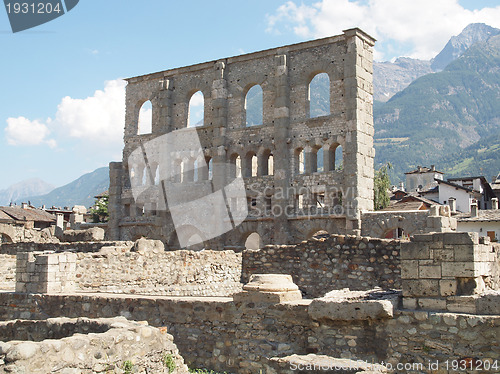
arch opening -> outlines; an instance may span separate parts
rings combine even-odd
[[[301,148],[300,148],[295,151],[295,168],[296,174],[304,174],[305,172],[305,150]]]
[[[4,233],[0,233],[0,244],[5,243],[13,243],[13,242],[12,238],[8,235]]]
[[[138,128],[137,135],[149,134],[153,133],[152,132],[152,104],[150,100],[144,102],[141,107],[139,111],[138,124]]]
[[[249,89],[245,97],[245,121],[246,127],[254,126],[263,124],[263,91],[260,85],[256,84]]]
[[[252,232],[247,238],[245,242],[245,248],[248,249],[253,249],[255,250],[260,248],[261,246],[261,239],[260,235],[256,232]]]
[[[204,94],[200,91],[196,91],[191,97],[189,101],[188,118],[187,127],[198,127],[204,125]]]
[[[323,116],[330,115],[330,81],[329,77],[327,73],[317,73],[310,82],[308,91],[309,111],[309,117],[312,118]]]

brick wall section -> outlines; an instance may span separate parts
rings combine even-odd
[[[396,311],[393,319],[365,321],[313,321],[306,312],[310,301],[270,305],[243,302],[233,303],[231,298],[181,298],[118,296],[98,296],[27,295],[0,293],[0,319],[29,318],[33,319],[62,316],[73,317],[109,317],[121,315],[134,320],[146,320],[153,326],[167,326],[182,355],[190,367],[204,367],[220,371],[236,372],[241,374],[258,373],[269,357],[313,353],[329,355],[335,357],[359,359],[377,363],[388,362],[392,364],[420,362],[424,363],[472,357],[479,359],[489,358],[498,361],[498,353],[500,346],[500,316],[480,316],[418,311]]]
[[[272,246],[267,246],[259,250],[246,250],[243,254],[243,261],[242,278],[244,283],[248,282],[249,276],[253,274],[290,274],[302,292],[304,297],[310,298],[323,296],[327,292],[336,289],[350,288],[352,290],[367,290],[379,287],[386,289],[401,289],[399,253],[401,242],[397,240],[390,240],[366,238],[351,236],[338,235],[304,241],[296,245]]]
[[[488,238],[479,238],[477,233],[436,233],[432,234],[415,235],[411,242],[402,243],[401,250],[401,273],[405,308],[416,309],[420,308],[425,309],[472,313],[476,312],[475,299],[466,296],[476,295],[488,290],[500,290],[500,284],[500,256],[500,246],[491,244]]]

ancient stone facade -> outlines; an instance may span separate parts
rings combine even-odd
[[[194,183],[206,183],[210,190],[217,191],[229,184],[239,169],[245,182],[250,213],[243,224],[224,235],[204,243],[208,248],[243,247],[249,234],[258,233],[264,244],[283,244],[300,242],[321,229],[335,234],[360,233],[360,211],[373,209],[373,171],[372,50],[375,40],[358,29],[350,29],[341,35],[127,79],[126,97],[125,144],[122,163],[110,163],[110,220],[107,234],[110,239],[135,240],[141,236],[164,241],[170,249],[179,247],[171,217],[167,211],[161,211],[156,201],[135,201],[132,188],[141,188],[152,196],[161,196],[161,183],[153,182],[154,176],[161,181],[166,177],[159,163],[127,164],[131,153],[163,134],[188,127],[188,103],[195,92],[202,91],[204,99],[204,124],[196,129],[209,170],[199,170],[200,180],[195,181],[192,173],[182,178],[177,192],[189,194]],[[309,103],[309,84],[318,73],[327,73],[329,80],[329,114],[311,119]],[[246,94],[256,84],[263,90],[263,108],[262,125],[246,127]],[[138,118],[141,107],[148,99],[152,104],[152,133],[138,135]],[[335,170],[335,152],[338,147],[342,148],[343,170]],[[204,233],[188,226],[181,229],[203,237]],[[318,170],[318,154],[323,156],[323,170]],[[197,162],[189,160],[179,160],[179,165]]]

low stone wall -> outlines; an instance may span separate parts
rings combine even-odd
[[[98,253],[78,253],[76,263],[76,291],[81,292],[105,292],[156,295],[189,296],[225,296],[230,295],[241,290],[241,253],[236,253],[232,251],[212,251],[208,250],[197,252],[183,250],[166,252],[156,250],[140,252],[134,252],[122,247],[105,247]]]
[[[100,241],[102,242],[85,242],[63,243],[42,243],[32,242],[10,243],[5,243],[0,246],[0,254],[4,254],[15,255],[19,252],[44,252],[48,251],[63,252],[99,252],[102,247],[111,246],[123,246],[129,248],[133,246],[133,242]]]
[[[379,287],[386,289],[401,289],[400,268],[400,240],[388,240],[339,235],[333,235],[326,237],[308,240],[295,245],[267,246],[258,250],[247,250],[243,252],[243,268],[242,279],[245,284],[248,280],[251,274],[291,274],[295,284],[297,284],[305,297],[319,297],[332,290],[346,288],[353,290],[367,290]]]
[[[387,232],[398,228],[403,229],[405,236],[411,236],[418,234],[437,232],[449,232],[457,230],[457,223],[456,219],[451,217],[450,211],[448,206],[439,206],[435,205],[428,210],[408,211],[383,211],[363,212],[361,216],[362,224],[362,228],[361,235],[376,238],[384,238]]]
[[[487,359],[500,365],[498,354],[500,343],[500,316],[482,316],[420,311],[394,310],[393,318],[356,320],[347,314],[345,318],[333,320],[326,318],[315,320],[309,314],[310,299],[276,304],[264,304],[253,302],[233,302],[231,298],[174,298],[158,297],[59,295],[28,295],[0,293],[0,319],[27,318],[43,318],[61,316],[111,317],[121,315],[134,320],[146,320],[154,326],[167,326],[182,355],[190,367],[205,367],[210,369],[248,374],[257,372],[266,367],[269,358],[313,353],[339,358],[359,359],[372,363],[388,363],[398,372],[408,372],[397,365],[424,364],[424,369],[415,372],[428,372],[453,373],[452,366],[462,359],[474,358],[475,362],[483,362]],[[440,363],[441,371],[429,370],[428,364]],[[443,370],[447,364],[450,370]]]
[[[0,342],[0,373],[20,373],[43,374],[56,372],[67,373],[125,373],[125,362],[135,372],[147,373],[153,368],[155,373],[189,373],[173,341],[173,337],[164,330],[148,326],[143,323],[132,322],[122,318],[89,320],[85,318],[72,319],[66,318],[57,318],[40,321],[14,321],[0,323],[0,335],[4,343]],[[171,371],[163,363],[163,359],[168,356],[175,369]],[[154,361],[158,361],[159,365],[155,365]]]
[[[10,291],[14,291],[16,282],[16,255],[0,254],[0,290]]]

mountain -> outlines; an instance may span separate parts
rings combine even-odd
[[[374,62],[374,72],[373,76],[374,86],[374,100],[384,102],[388,101],[393,95],[407,87],[412,82],[416,79],[422,76],[433,72],[430,61],[420,60],[404,57],[400,57],[394,62]]]
[[[453,36],[449,41],[441,52],[432,60],[432,64],[431,66],[434,71],[438,71],[442,70],[451,62],[459,57],[473,45],[479,42],[485,42],[492,36],[500,34],[500,30],[481,23],[469,24],[458,36]]]
[[[496,35],[483,42],[476,43],[439,73],[429,74],[419,78],[386,103],[378,103],[374,108],[376,160],[378,165],[390,161],[394,166],[392,178],[403,180],[403,173],[419,165],[435,164],[437,167],[454,169],[462,175],[479,173],[478,163],[469,162],[463,163],[465,159],[489,150],[494,150],[499,140],[497,136],[500,130],[500,35]],[[485,163],[483,167],[483,174],[487,176],[497,174],[500,167],[499,162]],[[494,153],[486,152],[495,159]]]
[[[434,72],[442,71],[448,64],[458,58],[469,48],[476,43],[486,41],[492,36],[500,34],[500,30],[483,24],[478,23],[469,25],[457,36],[453,36],[439,54],[430,61],[413,59],[406,57],[400,57],[394,62],[374,62],[374,100],[384,102],[388,101],[394,94],[403,90],[412,82],[418,78],[427,74]]]
[[[25,180],[10,186],[6,189],[0,191],[0,205],[7,205],[16,200],[29,196],[46,194],[53,190],[56,187],[38,178],[33,178],[31,179]]]
[[[55,189],[46,195],[27,197],[16,201],[18,203],[30,201],[32,205],[38,207],[44,205],[48,207],[52,206],[61,207],[71,207],[75,205],[82,205],[88,207],[93,206],[95,199],[93,197],[109,189],[109,167],[102,167],[90,173],[85,174],[74,181],[64,186]]]

